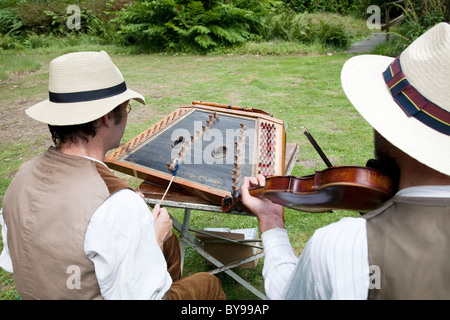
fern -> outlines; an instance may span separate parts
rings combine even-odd
[[[202,2],[200,1],[191,1],[186,7],[188,12],[190,16],[194,18],[201,15],[205,12],[205,9]]]
[[[258,13],[264,12],[267,0],[257,1],[238,1],[234,4],[224,0],[142,0],[117,13],[116,21],[121,27],[121,32],[130,43],[139,44],[150,49],[157,47],[163,49],[174,49],[180,51],[190,51],[203,52],[218,46],[229,46],[245,42],[250,39],[259,39],[258,30],[262,25],[262,15],[260,16],[253,10],[246,8],[250,2],[253,8],[259,8]],[[244,8],[238,8],[238,4],[242,4]]]
[[[16,13],[11,9],[0,9],[0,34],[13,34],[15,30],[19,29],[22,25],[22,23]]]
[[[211,47],[215,47],[217,44],[210,36],[206,34],[203,34],[196,37],[195,38],[195,42],[199,45],[204,49],[208,49]]]

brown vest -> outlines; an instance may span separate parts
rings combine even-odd
[[[117,191],[129,187],[126,183],[116,177],[102,164],[85,158],[65,155],[52,149],[23,164],[8,188],[3,199],[3,213],[7,228],[8,245],[13,265],[15,285],[22,299],[102,299],[96,277],[93,263],[88,259],[84,251],[84,237],[89,222],[94,212],[108,196]]]
[[[396,196],[379,209],[364,216],[367,221],[367,228],[369,263],[371,267],[371,287],[369,291],[369,299],[450,299],[450,198],[413,198]]]

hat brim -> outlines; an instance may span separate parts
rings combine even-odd
[[[394,100],[385,82],[382,74],[395,58],[373,55],[361,55],[349,59],[344,65],[341,75],[341,82],[345,93],[352,104],[367,122],[385,138],[398,148],[418,161],[446,175],[450,175],[450,137],[435,130],[425,125],[413,117],[408,117]]]
[[[26,110],[27,115],[36,120],[50,125],[59,126],[64,126],[81,124],[90,122],[100,118],[108,113],[122,103],[128,100],[135,100],[145,105],[145,98],[140,94],[128,88],[125,92],[115,96],[107,98],[85,102],[69,103],[55,103],[48,100],[43,101],[31,107]]]

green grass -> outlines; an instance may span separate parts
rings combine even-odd
[[[41,64],[29,57],[19,56],[20,57],[15,56],[11,56],[7,55],[7,56],[2,57],[2,62],[0,65],[0,80],[6,80],[9,78],[20,75],[26,73],[35,71],[41,69]]]
[[[301,131],[301,127],[306,126],[335,165],[363,165],[372,155],[372,130],[353,108],[343,93],[340,82],[340,70],[350,55],[344,53],[300,55],[291,53],[284,55],[260,54],[264,46],[251,52],[203,55],[140,54],[135,51],[110,47],[106,49],[123,74],[129,87],[143,93],[147,100],[147,106],[134,103],[123,141],[127,141],[180,106],[198,100],[228,103],[263,109],[286,122],[287,142],[298,143],[302,149],[292,174],[299,176],[309,174],[326,167]],[[20,57],[13,51],[0,52],[1,68],[9,68],[3,61],[26,61],[25,71],[7,71],[8,79],[0,81],[0,126],[2,133],[0,141],[0,198],[2,198],[7,186],[21,163],[51,145],[44,125],[33,121],[22,115],[26,106],[46,98],[49,61],[62,53],[61,51],[26,50]],[[311,214],[286,209],[286,226],[295,251],[299,256],[307,241],[316,229],[336,221],[345,216],[358,216],[353,212],[340,211],[324,214]],[[195,229],[210,227],[249,228],[257,226],[256,218],[195,211],[191,215],[191,227]],[[224,289],[229,299],[255,299],[254,295],[244,289],[227,275],[220,274]],[[184,268],[185,274],[211,269],[199,254],[188,248]],[[237,269],[237,273],[259,289],[263,291],[262,258],[256,269]],[[0,299],[16,299],[17,295],[10,275],[0,269]],[[182,220],[183,210],[169,210],[178,220]],[[97,51],[103,47],[97,46],[88,48]]]

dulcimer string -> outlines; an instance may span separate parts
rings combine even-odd
[[[206,130],[208,130],[219,117],[219,115],[215,112],[209,115],[209,120],[206,121],[206,125],[203,124],[201,132],[200,130],[196,132],[196,136],[192,135],[190,140],[185,141],[184,145],[182,149],[178,155],[178,159],[174,158],[172,164],[167,163],[169,171],[172,171],[172,176],[168,186],[167,187],[163,196],[159,202],[159,205],[163,201],[177,173],[179,165],[179,158],[181,161],[183,157],[183,153],[191,147],[195,140],[201,138]]]

